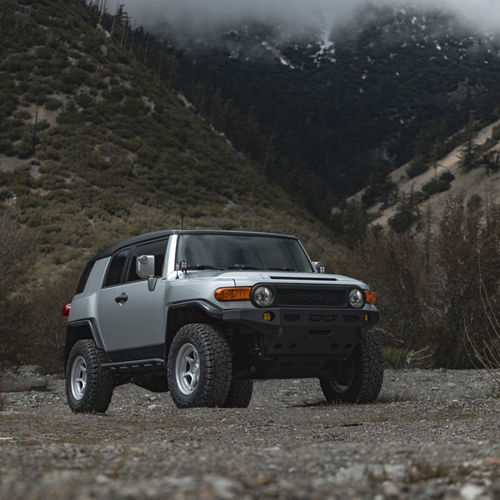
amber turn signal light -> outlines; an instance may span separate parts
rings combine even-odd
[[[214,295],[215,299],[219,301],[237,301],[250,300],[251,287],[231,287],[229,288],[219,288],[215,290]]]
[[[365,299],[366,303],[373,304],[375,304],[377,299],[376,294],[375,292],[368,290],[363,290],[365,295]]]

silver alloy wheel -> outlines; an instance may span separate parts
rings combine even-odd
[[[343,369],[343,373],[337,376],[336,380],[332,380],[330,383],[332,387],[338,394],[342,394],[348,391],[352,384],[354,379],[355,371],[353,362],[352,357],[344,363]]]
[[[350,385],[342,385],[335,381],[332,381],[331,383],[332,387],[336,392],[340,394],[344,393],[349,389]]]
[[[78,356],[74,359],[71,371],[71,377],[70,381],[72,394],[75,400],[80,400],[83,398],[87,384],[87,367],[85,359],[81,356]]]
[[[199,355],[194,345],[190,343],[185,343],[179,350],[177,354],[175,368],[175,373],[177,385],[181,393],[185,395],[191,395],[195,390],[199,381],[200,373],[200,362]]]

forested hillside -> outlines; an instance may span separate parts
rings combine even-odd
[[[64,341],[60,307],[71,299],[79,275],[86,260],[103,247],[134,234],[166,228],[213,228],[263,230],[298,234],[314,256],[331,258],[335,252],[329,231],[278,186],[269,180],[206,121],[196,114],[186,99],[168,84],[176,59],[161,48],[159,40],[140,29],[126,39],[122,16],[112,16],[85,1],[41,0],[0,0],[0,262],[2,277],[0,284],[0,365],[26,361],[43,364],[51,369],[58,368],[58,352]]]
[[[41,274],[61,264],[80,265],[89,254],[118,238],[159,228],[186,227],[212,227],[297,232],[308,242],[328,243],[319,234],[324,231],[318,223],[286,195],[277,185],[266,180],[253,164],[240,154],[205,121],[196,115],[185,100],[168,86],[168,75],[175,67],[175,58],[159,51],[157,39],[138,30],[135,51],[125,48],[119,19],[81,1],[43,0],[1,0],[0,27],[2,35],[0,70],[0,197],[3,208],[8,208],[22,224],[35,230]]]
[[[270,176],[279,176],[288,191],[299,194],[316,213],[326,214],[333,205],[341,206],[343,198],[368,185],[377,185],[391,171],[425,150],[425,157],[441,154],[448,146],[448,140],[467,124],[472,109],[479,124],[486,124],[497,118],[500,99],[498,80],[500,72],[499,41],[494,35],[463,25],[451,15],[443,12],[373,7],[364,11],[345,29],[294,35],[290,27],[255,24],[242,24],[221,29],[216,35],[199,36],[177,42],[175,26],[157,27],[171,42],[180,63],[174,80],[200,110],[244,152],[259,162],[262,170]]]
[[[0,0],[0,264],[3,270],[0,286],[0,363],[26,361],[55,365],[55,354],[63,342],[59,308],[71,298],[77,277],[88,257],[117,239],[156,229],[181,227],[266,230],[298,234],[314,258],[325,260],[330,270],[361,278],[380,292],[381,338],[395,349],[397,363],[423,348],[425,362],[440,366],[471,366],[471,360],[464,348],[464,327],[478,343],[493,331],[491,320],[499,316],[499,207],[491,200],[461,192],[462,197],[444,200],[442,214],[433,230],[422,204],[459,183],[458,176],[478,177],[485,183],[499,172],[498,83],[500,64],[495,38],[458,31],[453,19],[388,11],[333,41],[324,35],[305,45],[285,43],[266,27],[256,26],[225,32],[226,44],[198,42],[172,45],[168,38],[133,25],[122,6],[108,13],[101,2],[50,0]],[[387,228],[368,226],[377,214],[389,220]],[[453,168],[444,168],[449,154],[455,157]],[[347,197],[363,187],[356,200]],[[331,239],[345,244],[341,252]]]

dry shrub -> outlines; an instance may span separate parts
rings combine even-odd
[[[481,289],[489,291],[492,308],[497,311],[500,303],[500,206],[496,205],[483,211],[475,204],[470,204],[466,209],[461,198],[454,198],[448,202],[440,221],[438,233],[433,238],[435,258],[433,269],[437,273],[433,284],[436,288],[440,315],[440,321],[436,333],[439,341],[436,347],[436,361],[440,366],[459,367],[471,367],[471,361],[467,351],[465,339],[465,328],[473,342],[477,343],[487,334],[489,326],[481,295]]]
[[[40,285],[34,290],[32,300],[32,310],[30,330],[27,336],[29,340],[28,345],[24,352],[24,356],[29,362],[40,366],[43,371],[53,373],[63,371],[62,353],[65,341],[65,329],[67,321],[61,314],[62,305],[70,302],[75,291],[81,269],[78,265],[75,270],[67,271],[50,282]]]
[[[34,262],[33,255],[34,238],[31,233],[21,227],[15,220],[11,213],[4,211],[0,216],[0,267],[2,275],[0,281],[0,344],[0,368],[20,362],[24,341],[22,333],[26,318],[29,314],[25,289],[26,285],[25,279]]]
[[[349,261],[343,264],[348,273],[369,283],[379,296],[378,304],[382,314],[380,328],[386,345],[393,345],[404,348],[411,352],[422,352],[422,358],[436,366],[455,368],[472,367],[464,339],[464,324],[476,347],[488,330],[488,321],[480,296],[480,282],[482,278],[493,310],[497,312],[500,302],[500,206],[494,206],[482,211],[477,203],[465,207],[462,198],[453,198],[448,201],[436,229],[432,232],[429,225],[423,233],[417,235],[373,232],[368,235]]]
[[[0,267],[2,274],[0,281],[0,334],[0,369],[25,363],[37,364],[47,371],[59,371],[62,367],[60,354],[63,346],[66,320],[61,315],[61,307],[72,299],[81,267],[75,265],[75,270],[61,273],[48,283],[36,284],[28,279],[32,277],[32,270],[36,260],[36,239],[33,234],[16,223],[13,213],[3,212],[0,216]]]
[[[486,369],[499,390],[500,390],[500,322],[492,304],[488,293],[483,284],[481,282],[480,289],[482,303],[485,315],[489,324],[483,336],[473,339],[471,336],[467,327],[465,329],[467,340],[467,344],[470,348],[470,355],[472,360],[477,360],[482,367]]]

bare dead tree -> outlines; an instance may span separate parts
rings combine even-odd
[[[37,131],[38,121],[38,105],[35,110],[35,114],[33,126],[32,131],[32,150],[31,154],[34,155],[36,146]]]
[[[472,360],[477,360],[483,368],[485,368],[497,387],[500,389],[500,322],[489,295],[481,279],[480,286],[480,295],[485,317],[487,321],[487,325],[481,338],[473,337],[470,333],[468,326],[464,324],[466,347]]]

